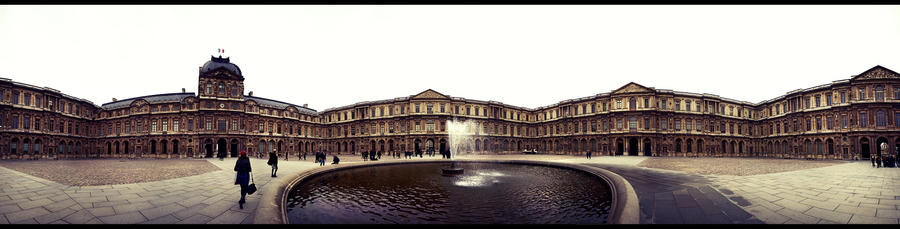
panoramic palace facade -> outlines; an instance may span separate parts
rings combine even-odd
[[[243,149],[254,155],[275,150],[283,156],[322,151],[345,154],[367,151],[395,152],[447,150],[447,120],[473,121],[472,140],[461,145],[460,153],[516,153],[536,148],[540,153],[652,156],[695,157],[756,157],[864,160],[879,152],[876,146],[886,142],[891,153],[900,149],[900,74],[878,65],[850,78],[810,88],[795,90],[773,99],[752,103],[712,95],[659,89],[631,83],[607,93],[562,101],[549,106],[526,108],[501,103],[448,96],[429,89],[415,95],[360,103],[318,111],[307,107],[246,94],[241,69],[227,58],[213,57],[199,69],[197,93],[187,92],[151,95],[109,102],[100,106],[57,90],[0,78],[0,159],[127,158],[161,158],[236,157]]]

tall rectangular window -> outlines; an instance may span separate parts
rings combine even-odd
[[[842,92],[844,91],[840,92],[840,102],[842,103],[846,103],[846,92]]]
[[[867,119],[866,112],[861,112],[859,118],[859,126],[861,127],[865,127],[867,126],[867,122],[866,117]]]
[[[833,129],[833,117],[831,116],[827,116],[826,119],[826,128],[830,130]]]
[[[155,120],[153,121],[152,122],[151,132],[157,132],[157,121]]]
[[[842,128],[847,128],[848,126],[847,127],[848,123],[848,120],[847,115],[842,115],[841,118],[842,124]]]
[[[675,123],[675,128],[673,128],[677,131],[680,131],[681,129],[681,120],[679,119],[675,119],[674,125]],[[676,108],[677,110],[677,107]]]
[[[859,88],[858,91],[858,100],[864,100],[866,99],[866,95],[865,88]]]
[[[629,122],[629,129],[632,130],[636,130],[637,128],[637,119],[636,117],[632,117]]]
[[[166,119],[165,118],[162,122],[162,130],[163,132],[167,132],[168,131],[168,127],[167,129],[168,126],[167,123],[168,125],[168,120]]]
[[[661,119],[660,122],[660,128],[663,130],[667,130],[668,125],[667,124],[667,119]]]
[[[880,110],[876,112],[876,126],[879,127],[885,127],[886,125],[886,116],[884,111],[880,111]]]

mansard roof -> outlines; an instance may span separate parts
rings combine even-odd
[[[313,109],[292,104],[275,100],[260,97],[252,96],[246,95],[248,96],[244,96],[245,101],[248,100],[252,100],[258,103],[259,105],[264,106],[271,107],[279,109],[285,109],[288,107],[293,107],[297,109],[301,113],[312,115],[318,115],[318,113]]]
[[[109,110],[122,108],[130,106],[133,102],[138,100],[142,100],[146,101],[151,104],[163,103],[172,102],[179,102],[188,97],[194,96],[194,92],[187,92],[185,93],[171,93],[152,95],[131,98],[103,104],[101,108],[105,110]]]

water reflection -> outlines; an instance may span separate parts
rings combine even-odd
[[[594,224],[605,223],[611,199],[608,186],[601,180],[583,172],[549,167],[506,164],[468,163],[456,164],[466,170],[466,174],[454,177],[441,176],[439,168],[449,166],[445,163],[409,164],[360,168],[334,172],[312,178],[292,189],[286,206],[289,222],[296,223],[574,223]]]

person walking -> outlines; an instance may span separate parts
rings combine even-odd
[[[240,185],[240,189],[241,197],[238,203],[241,209],[243,209],[243,205],[246,201],[245,202],[245,197],[248,191],[249,186],[249,182],[251,178],[251,165],[248,157],[246,151],[241,151],[239,157],[236,162],[234,169],[237,172],[235,182],[236,185]]]
[[[377,153],[377,159],[380,160],[382,155],[382,153],[383,152],[379,151]]]
[[[876,162],[877,168],[881,168],[882,166],[882,158],[880,156],[876,155]]]
[[[272,170],[271,177],[277,177],[276,175],[278,167],[278,157],[277,152],[271,152],[269,155],[269,159],[266,163],[272,167]]]
[[[326,156],[327,158],[326,152],[322,151],[324,152],[321,153],[320,166],[324,166],[325,164]]]
[[[876,158],[877,157],[873,155],[873,156],[870,157],[871,163],[872,163],[872,167],[875,168],[876,166],[876,161],[875,163]]]

